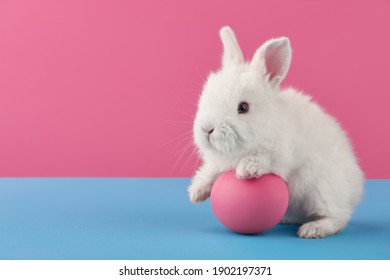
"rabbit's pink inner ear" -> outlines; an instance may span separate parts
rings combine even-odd
[[[270,45],[267,49],[264,56],[266,71],[270,81],[271,81],[276,77],[283,78],[285,75],[287,71],[286,67],[287,67],[286,63],[288,59],[288,55],[284,49],[285,47],[282,45]]]

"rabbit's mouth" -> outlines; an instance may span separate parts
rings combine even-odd
[[[224,124],[220,124],[220,125],[213,129],[212,133],[208,133],[206,136],[208,140],[209,143],[218,151],[222,153],[227,153],[233,151],[237,144],[238,138],[238,134],[228,125]]]

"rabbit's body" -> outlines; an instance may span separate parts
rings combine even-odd
[[[250,64],[244,62],[233,32],[228,27],[221,30],[221,37],[224,44],[224,58],[222,70],[217,73],[211,74],[205,86],[199,102],[198,112],[194,125],[194,138],[204,163],[197,172],[189,189],[192,202],[202,201],[208,197],[215,179],[223,172],[234,169],[238,178],[253,178],[268,173],[274,173],[284,178],[288,185],[290,198],[288,209],[282,223],[303,223],[298,232],[299,237],[317,238],[336,233],[345,227],[363,191],[364,176],[358,165],[347,136],[339,124],[307,96],[291,88],[280,90],[278,85],[287,72],[290,61],[291,50],[287,39],[283,38],[269,41],[258,50]]]

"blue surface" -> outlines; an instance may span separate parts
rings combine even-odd
[[[368,181],[364,198],[354,215],[348,227],[340,234],[322,239],[314,240],[296,238],[297,225],[278,225],[269,231],[257,236],[240,235],[230,232],[217,221],[211,210],[209,202],[193,205],[188,200],[186,189],[190,179],[58,179],[0,179],[0,259],[390,259],[390,180],[376,180]]]

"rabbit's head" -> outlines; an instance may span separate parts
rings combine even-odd
[[[285,76],[289,68],[291,60],[291,50],[288,38],[283,37],[269,40],[259,47],[250,62],[245,62],[240,48],[233,31],[230,27],[224,27],[219,31],[223,46],[222,66],[218,72],[210,74],[205,84],[199,101],[197,113],[194,124],[194,141],[203,155],[209,152],[220,154],[242,154],[254,148],[256,144],[263,139],[270,139],[275,116],[276,97],[279,90],[279,85]]]

